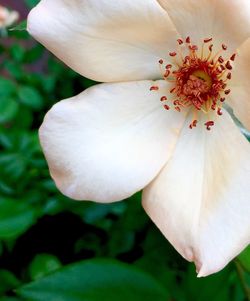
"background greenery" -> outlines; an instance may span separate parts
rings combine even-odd
[[[124,202],[108,205],[104,205],[87,202],[75,202],[66,198],[59,193],[49,175],[47,166],[39,145],[37,131],[45,114],[54,103],[60,100],[77,94],[95,83],[78,75],[65,66],[38,44],[23,30],[14,30],[7,33],[1,32],[0,57],[1,70],[0,77],[0,301],[81,301],[210,301],[238,301],[249,300],[250,268],[250,249],[244,252],[222,272],[204,279],[197,279],[193,265],[185,262],[160,233],[142,210],[140,202],[141,197],[140,192]],[[29,10],[37,1],[26,1]]]

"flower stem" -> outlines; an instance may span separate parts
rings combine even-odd
[[[245,280],[244,274],[244,270],[242,266],[238,260],[235,260],[234,263],[235,263],[236,269],[238,276],[239,279],[243,290],[247,301],[250,301],[250,289],[247,284]]]

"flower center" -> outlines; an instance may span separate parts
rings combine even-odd
[[[226,52],[228,47],[223,43],[219,52],[214,53],[213,49],[212,38],[204,39],[202,46],[200,48],[196,45],[191,44],[191,40],[188,36],[184,42],[181,38],[177,40],[179,48],[177,52],[170,52],[169,55],[173,63],[165,63],[163,59],[158,60],[164,79],[172,85],[168,96],[162,96],[161,100],[165,109],[170,110],[172,106],[176,111],[180,112],[185,108],[191,108],[193,112],[193,118],[190,124],[190,129],[196,127],[201,113],[208,115],[205,124],[208,131],[214,124],[215,115],[222,116],[222,104],[231,90],[227,88],[232,75],[233,63],[236,57],[236,53],[227,58]],[[159,86],[150,87],[150,91],[159,90]]]

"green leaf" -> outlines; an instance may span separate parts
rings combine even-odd
[[[4,123],[12,120],[16,115],[18,111],[18,104],[15,100],[10,98],[4,98],[6,97],[2,98],[1,97],[0,104],[0,113],[1,111],[0,118],[0,123]]]
[[[26,5],[30,8],[32,8],[39,3],[39,0],[25,0]]]
[[[238,259],[244,268],[249,272],[250,272],[250,246],[248,246],[238,257]]]
[[[18,95],[20,102],[24,104],[28,107],[33,108],[31,109],[37,110],[41,109],[43,104],[43,100],[40,94],[37,90],[30,86],[21,86],[18,90]]]
[[[26,31],[27,25],[27,21],[25,20],[21,22],[16,26],[11,28],[10,27],[9,31]]]
[[[202,278],[197,278],[197,274],[195,271],[194,265],[189,265],[189,269],[185,276],[187,280],[185,282],[184,286],[184,290],[187,296],[186,299],[189,300],[201,301],[208,300],[219,301],[223,300],[222,296],[227,295],[226,300],[231,300],[229,295],[230,287],[229,289],[230,284],[229,280],[230,276],[230,266],[224,269],[218,273]]]
[[[0,198],[0,239],[8,239],[15,238],[27,230],[35,221],[35,213],[34,209],[24,202],[20,203],[11,199],[4,199]]]
[[[1,299],[0,297],[0,301],[23,301],[23,300],[12,297],[2,297]]]
[[[25,129],[29,128],[32,124],[33,120],[33,116],[31,110],[23,105],[24,106],[20,106],[16,116],[15,117],[15,122],[14,124],[16,128],[20,129],[24,128]]]
[[[138,270],[131,266],[112,260],[96,259],[94,260],[85,261],[70,265],[46,277],[32,283],[24,286],[16,291],[19,295],[31,301],[57,300],[64,301],[119,301],[126,301],[130,300],[137,301],[166,301],[168,295],[166,291],[154,278],[140,270]]]
[[[22,46],[18,44],[15,44],[11,46],[10,51],[12,58],[16,61],[20,63],[23,59],[25,55],[25,50]]]
[[[26,158],[19,153],[1,153],[0,156],[0,168],[5,175],[9,175],[7,176],[12,179],[17,179],[21,177],[24,173],[27,165]]]
[[[11,81],[7,79],[1,78],[0,76],[0,92],[1,102],[4,97],[9,97],[15,92],[16,88],[15,84]]]
[[[0,270],[0,294],[1,294],[15,288],[20,285],[20,283],[19,281],[10,271],[6,270]]]
[[[40,278],[43,278],[45,275],[50,273],[60,268],[61,266],[61,264],[57,257],[54,256],[49,254],[38,254],[33,260],[30,265],[29,267],[29,271],[31,279],[36,280]]]

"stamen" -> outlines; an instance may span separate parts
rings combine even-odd
[[[236,53],[235,53],[231,56],[230,60],[233,61],[234,61],[236,57]]]
[[[224,61],[223,57],[221,55],[218,59],[218,61],[222,64]]]
[[[221,108],[218,108],[217,113],[219,116],[223,115]]]
[[[150,89],[150,91],[158,91],[159,89],[159,87],[157,86],[151,86]]]
[[[168,54],[172,57],[174,57],[178,54],[175,52],[171,52]]]
[[[204,39],[204,43],[207,43],[212,41],[212,38],[206,38],[208,39]]]
[[[191,124],[189,126],[190,129],[193,129],[193,127],[196,127],[198,122],[198,120],[193,120]]]
[[[168,70],[166,70],[164,74],[164,78],[166,79],[170,74],[170,71]]]
[[[205,123],[205,125],[208,131],[209,130],[210,131],[212,126],[214,126],[214,121],[209,121]]]
[[[164,64],[165,59],[160,59],[159,62],[163,78],[171,84],[169,92],[172,96],[171,104],[173,104],[173,108],[178,112],[182,112],[187,108],[191,108],[193,112],[193,117],[189,127],[191,130],[197,126],[200,114],[207,114],[209,117],[212,113],[217,118],[223,114],[222,110],[222,106],[226,99],[225,95],[229,95],[232,91],[227,87],[232,77],[233,63],[236,58],[236,53],[228,56],[226,52],[228,46],[221,43],[221,49],[214,53],[213,49],[214,47],[212,43],[213,37],[203,39],[201,46],[192,44],[190,36],[185,39],[177,38],[177,43],[178,51],[169,52],[169,56],[173,59],[171,63]],[[169,100],[167,96],[163,95],[160,99],[165,110],[170,110]],[[214,125],[215,121],[209,120],[204,124],[209,132]],[[150,91],[157,91],[161,88],[157,86],[151,86]],[[205,53],[205,45],[207,50]],[[226,53],[222,54],[223,50]]]
[[[228,62],[227,60],[226,67],[228,70],[232,70],[233,68],[229,60]]]
[[[198,46],[194,45],[191,46],[190,44],[189,49],[192,51],[197,51],[198,50]]]

